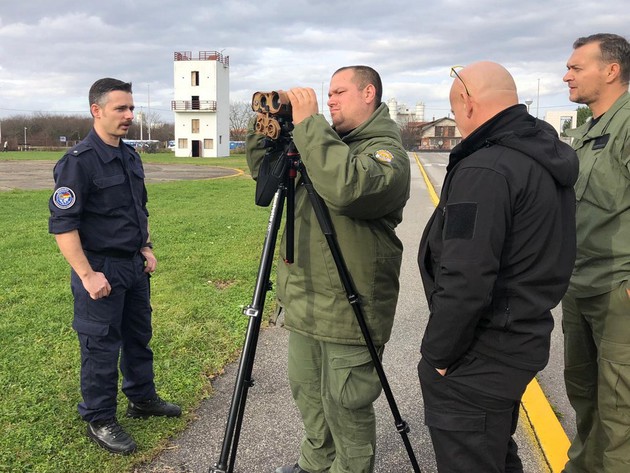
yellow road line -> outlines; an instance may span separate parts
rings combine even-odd
[[[528,386],[523,396],[521,406],[522,412],[529,423],[535,438],[552,473],[560,473],[568,460],[567,453],[570,444],[569,440],[535,377]],[[437,206],[439,199],[430,180],[416,153],[412,153],[423,177],[433,204]]]
[[[533,379],[528,386],[522,398],[522,410],[524,411],[552,473],[560,473],[568,460],[567,452],[570,445],[570,442],[568,438],[550,405],[537,380]]]
[[[418,155],[414,151],[413,155],[420,170],[422,174],[430,196],[432,201],[435,207],[439,202],[439,198],[436,193],[434,188],[430,181],[430,180],[424,168],[420,162]]]

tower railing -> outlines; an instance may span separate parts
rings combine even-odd
[[[171,103],[171,110],[176,111],[207,111],[216,112],[217,108],[217,102],[210,100],[172,100]]]
[[[229,67],[229,56],[224,56],[221,52],[213,51],[199,51],[195,57],[191,51],[179,51],[174,53],[174,61],[187,61],[198,60],[203,61],[214,60],[222,63],[225,67]]]

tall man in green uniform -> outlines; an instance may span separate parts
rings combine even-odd
[[[342,254],[359,295],[371,336],[380,353],[390,337],[398,295],[402,245],[394,230],[401,220],[404,206],[409,196],[410,173],[408,156],[402,147],[399,128],[390,118],[387,106],[381,102],[382,86],[378,73],[368,66],[352,66],[339,69],[331,78],[328,100],[333,126],[320,114],[315,91],[310,88],[293,88],[287,94],[292,106],[293,140],[315,189],[327,205]],[[305,431],[298,462],[294,465],[279,467],[275,473],[368,473],[373,471],[376,433],[373,401],[377,399],[382,389],[359,326],[341,283],[334,261],[303,184],[298,180],[295,195],[295,255],[293,264],[285,264],[285,234],[281,245],[278,267],[277,298],[285,313],[285,327],[290,331],[288,373],[293,396],[302,416]],[[247,158],[252,174],[256,178],[265,153],[263,137],[251,131],[247,138]]]
[[[580,161],[579,177],[575,186],[577,203],[577,258],[569,289],[563,301],[563,326],[565,345],[565,381],[569,399],[576,412],[577,433],[568,452],[569,460],[564,469],[565,473],[627,473],[630,469],[630,154],[630,97],[628,90],[630,71],[630,45],[625,38],[612,34],[597,34],[575,40],[573,53],[567,63],[568,71],[563,79],[569,85],[571,101],[588,105],[594,117],[582,126],[566,133],[571,136]]]

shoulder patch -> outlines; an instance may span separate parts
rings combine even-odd
[[[386,150],[378,150],[375,154],[375,158],[379,161],[387,163],[389,163],[393,160],[394,156],[393,155],[390,151]]]
[[[61,187],[56,189],[53,195],[53,201],[54,205],[60,209],[64,210],[69,208],[73,206],[76,201],[76,197],[74,191],[67,187]]]

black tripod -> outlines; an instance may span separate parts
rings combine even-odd
[[[251,376],[266,294],[271,288],[270,276],[274,251],[281,220],[285,197],[287,201],[287,212],[286,229],[287,238],[286,261],[293,262],[293,201],[295,185],[295,178],[299,172],[321,228],[328,244],[349,302],[354,311],[375,368],[381,383],[394,418],[396,429],[401,435],[415,473],[421,472],[407,434],[409,430],[408,425],[401,417],[378,354],[373,342],[361,307],[359,298],[340,250],[328,210],[325,204],[314,188],[292,139],[286,137],[286,147],[273,174],[278,185],[273,197],[272,208],[263,247],[252,303],[243,310],[244,314],[250,317],[248,324],[244,346],[241,356],[225,433],[220,459],[208,472],[213,473],[233,473],[248,390],[254,384]],[[257,189],[257,202],[262,198]]]

